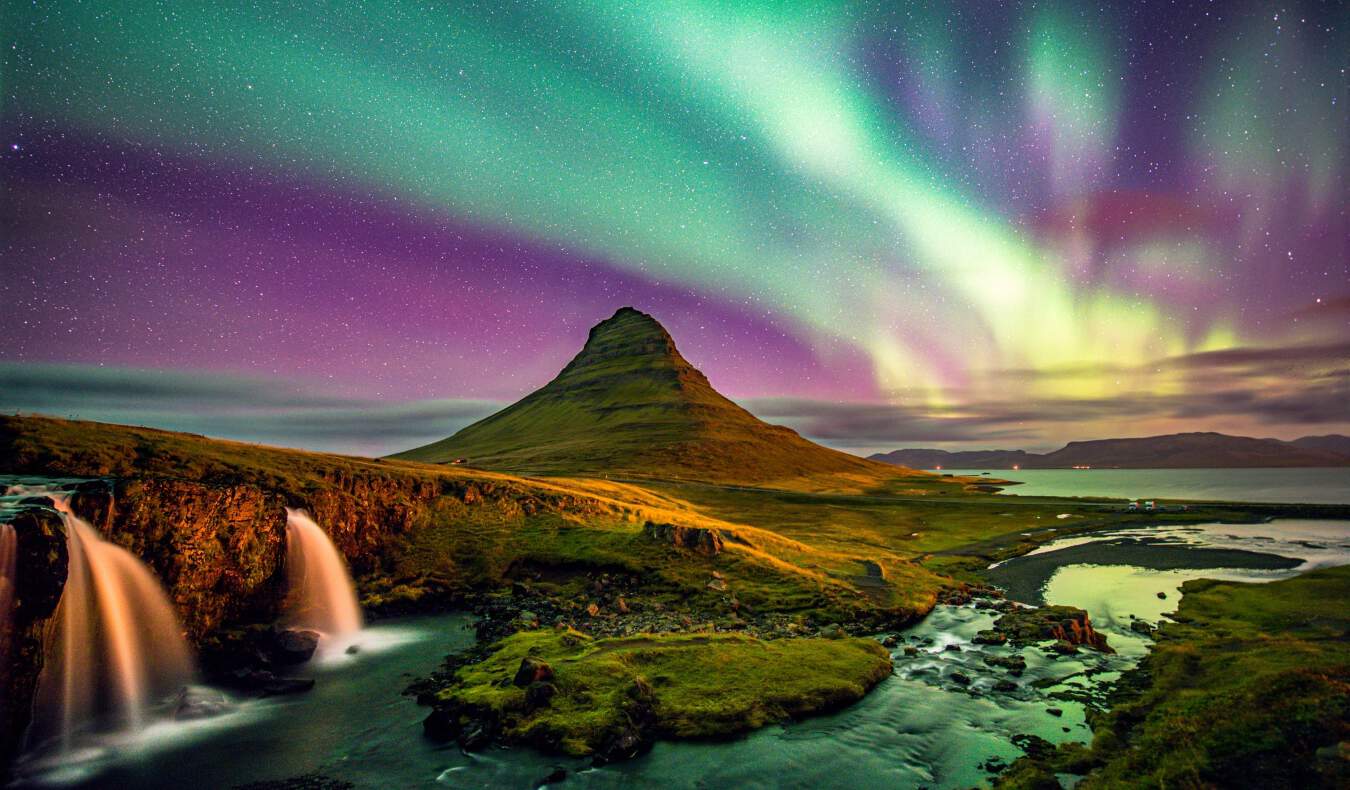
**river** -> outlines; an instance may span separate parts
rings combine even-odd
[[[543,755],[528,749],[495,749],[472,755],[424,740],[419,723],[426,711],[399,693],[412,679],[434,669],[445,655],[473,643],[470,617],[458,614],[403,619],[373,625],[362,632],[362,651],[318,668],[316,688],[307,695],[244,703],[225,717],[189,724],[164,724],[73,769],[44,775],[43,782],[91,787],[147,788],[226,787],[315,773],[367,787],[535,787],[558,766],[568,769],[567,786],[588,787],[968,787],[987,783],[991,767],[1021,755],[1011,736],[1029,733],[1053,742],[1088,739],[1086,707],[1101,703],[1113,682],[1147,652],[1152,641],[1127,627],[1135,617],[1155,623],[1176,606],[1182,581],[1203,576],[1266,582],[1316,567],[1350,563],[1350,522],[1285,520],[1265,524],[1138,528],[1067,538],[995,570],[1028,581],[1045,602],[1083,606],[1118,652],[1056,658],[1039,649],[972,645],[974,633],[991,625],[995,613],[972,606],[939,606],[926,620],[904,632],[895,652],[896,673],[861,702],[837,714],[763,729],[743,739],[722,743],[660,742],[646,757],[597,769],[582,761]],[[1027,670],[1020,678],[985,663],[985,657],[1023,655]],[[1100,551],[1091,563],[1079,561],[1082,547],[1092,541]],[[1195,568],[1177,567],[1177,550],[1193,552]],[[1212,557],[1227,557],[1239,567],[1212,567]],[[1015,690],[994,691],[998,680],[1014,680]]]

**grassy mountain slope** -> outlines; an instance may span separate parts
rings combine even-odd
[[[628,307],[593,328],[584,349],[551,382],[509,407],[441,441],[398,454],[393,458],[440,463],[464,457],[471,466],[523,473],[584,474],[692,479],[741,484],[809,485],[811,480],[834,478],[822,486],[851,490],[872,489],[914,474],[816,445],[787,428],[764,423],[714,390],[705,376],[681,356],[668,332],[652,317]]]

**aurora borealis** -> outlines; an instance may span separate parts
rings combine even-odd
[[[1075,439],[1202,429],[1285,437],[1350,430],[1350,250],[1348,244],[1347,10],[1339,3],[575,3],[149,3],[5,3],[0,150],[0,296],[8,317],[0,355],[0,406],[331,449],[384,453],[437,437],[546,382],[583,343],[588,327],[626,303],[656,315],[717,387],[764,417],[840,447],[871,450],[910,445],[1048,446]]]

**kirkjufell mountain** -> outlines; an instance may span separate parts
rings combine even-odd
[[[520,473],[645,475],[711,481],[757,484],[832,477],[865,485],[917,474],[814,444],[788,428],[765,423],[715,390],[705,375],[683,358],[670,334],[652,316],[627,306],[593,328],[584,347],[552,381],[501,411],[467,427],[446,439],[395,455],[399,459],[441,463],[464,459],[472,466]]]

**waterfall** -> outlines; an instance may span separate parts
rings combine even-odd
[[[64,523],[68,549],[68,575],[55,615],[55,630],[39,680],[37,704],[29,742],[37,746],[57,737],[62,752],[72,749],[74,735],[87,731],[132,732],[144,728],[151,707],[189,682],[194,674],[190,651],[170,602],[149,569],[128,551],[102,539],[94,528],[71,511],[66,494],[47,491]]]
[[[332,640],[352,635],[362,628],[362,619],[351,578],[341,556],[325,532],[302,510],[287,508],[287,543],[286,564],[289,588],[286,621],[291,627],[313,629]]]

